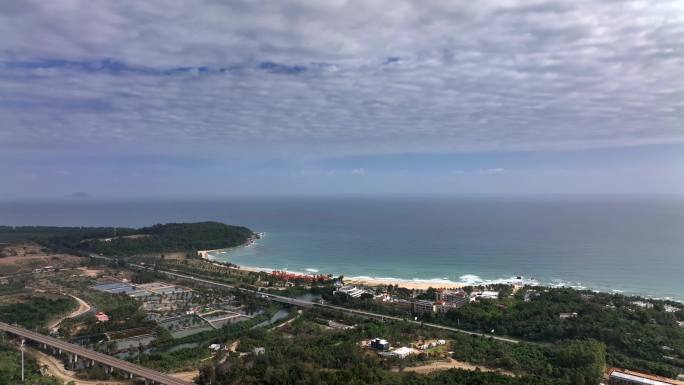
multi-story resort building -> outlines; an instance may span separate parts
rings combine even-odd
[[[337,289],[336,292],[337,293],[345,294],[350,296],[354,298],[357,298],[366,293],[371,294],[368,290],[360,289],[354,286],[342,286]]]
[[[414,313],[416,314],[433,313],[435,310],[435,306],[434,302],[427,300],[418,300],[414,302]]]

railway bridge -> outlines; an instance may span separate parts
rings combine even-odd
[[[0,330],[36,343],[43,347],[44,349],[51,348],[60,354],[65,353],[69,355],[69,361],[75,363],[79,360],[85,360],[90,365],[97,363],[105,366],[109,372],[114,369],[127,373],[130,378],[138,377],[146,380],[147,384],[162,385],[195,385],[193,383],[147,368],[101,353],[55,338],[31,331],[24,328],[0,322]]]

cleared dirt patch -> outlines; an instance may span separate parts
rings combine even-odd
[[[74,372],[65,369],[61,361],[54,357],[34,349],[26,347],[26,352],[35,358],[39,363],[49,374],[61,380],[66,384],[70,381],[74,381],[76,385],[130,385],[131,381],[119,380],[114,380],[110,381],[104,380],[85,380],[77,378]]]
[[[172,373],[169,373],[170,376],[181,379],[191,382],[199,376],[199,370],[194,370],[192,371],[188,371]]]
[[[511,376],[516,376],[513,372],[500,369],[495,369],[477,365],[452,359],[434,362],[425,365],[409,367],[404,368],[403,372],[430,373],[437,371],[452,369],[460,369],[473,371],[478,370],[485,372],[494,372],[500,374]],[[394,369],[394,371],[398,371],[398,369]]]
[[[79,265],[84,261],[82,257],[67,254],[55,253],[50,251],[35,243],[23,243],[4,246],[0,252],[0,275],[9,274],[25,273],[30,272],[37,268],[42,268],[48,266],[52,266],[56,268],[74,267]]]

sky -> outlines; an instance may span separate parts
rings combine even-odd
[[[421,1],[398,0],[252,1],[169,0],[134,2],[86,0],[0,1],[0,199],[76,197],[393,194],[684,194],[684,1],[573,0]]]

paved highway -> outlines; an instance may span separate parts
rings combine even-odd
[[[209,285],[247,292],[279,302],[301,307],[316,307],[329,309],[382,320],[387,319],[402,321],[433,328],[472,335],[487,337],[510,343],[519,343],[520,341],[515,339],[470,331],[432,323],[428,323],[370,312],[342,307],[295,299],[277,295],[260,292],[256,290],[241,288],[226,284],[197,277],[189,274],[166,270],[157,269],[156,271],[172,276],[203,283]],[[139,269],[154,270],[150,267],[134,264],[128,264]]]
[[[19,327],[0,322],[0,330],[52,347],[76,355],[82,359],[92,360],[101,364],[109,366],[130,374],[147,379],[159,384],[168,385],[194,385],[194,383],[172,377],[163,373],[147,368],[101,353],[51,337]]]

